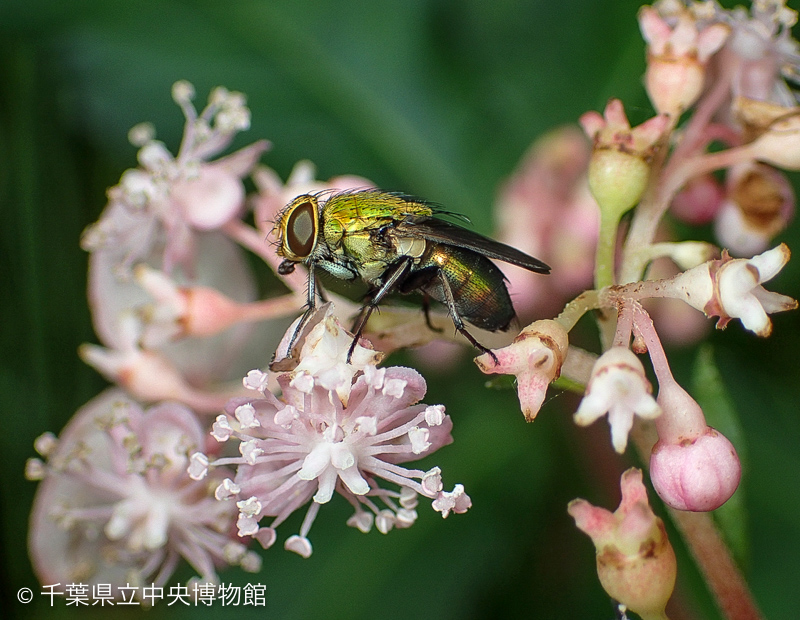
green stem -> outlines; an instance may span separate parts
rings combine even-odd
[[[599,289],[615,284],[615,257],[617,233],[620,217],[617,213],[611,213],[606,209],[601,209],[601,216],[598,242],[596,250],[595,273],[595,288]]]
[[[595,287],[599,290],[615,284],[615,263],[617,232],[621,215],[608,209],[601,209],[600,228],[596,252],[595,273]],[[615,329],[614,313],[600,312],[597,317],[598,327],[602,345],[604,350],[611,346]]]

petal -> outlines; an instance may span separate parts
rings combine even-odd
[[[735,300],[728,300],[724,305],[725,311],[732,317],[740,319],[744,327],[762,337],[767,337],[771,332],[771,322],[758,299],[752,293]]]
[[[357,495],[364,495],[368,493],[370,489],[368,482],[363,478],[357,466],[353,466],[343,470],[338,470],[338,475],[339,477],[351,492]]]
[[[759,277],[759,284],[768,281],[777,275],[786,264],[790,257],[790,252],[788,246],[783,243],[778,246],[754,257],[748,261],[751,265],[755,266],[758,271]]]
[[[643,393],[632,403],[635,414],[641,418],[646,419],[654,419],[661,415],[662,411],[661,408],[651,394],[647,393]]]
[[[320,475],[331,463],[331,444],[328,442],[319,442],[305,458],[302,467],[297,475],[302,480],[312,480]]]
[[[797,301],[790,297],[766,290],[763,287],[759,286],[752,290],[752,293],[761,304],[765,311],[769,314],[796,309],[798,305]]]
[[[348,445],[344,443],[338,443],[331,446],[330,451],[330,463],[337,469],[347,469],[353,467],[356,463],[356,459],[354,454]]]
[[[578,409],[574,416],[575,423],[581,426],[587,426],[602,416],[608,411],[612,401],[612,395],[609,391],[589,390],[581,401]]]
[[[331,499],[334,492],[337,478],[337,470],[332,467],[329,467],[322,472],[318,477],[318,491],[313,497],[314,502],[321,504],[327,503]]]
[[[620,454],[624,453],[627,445],[628,436],[633,424],[634,414],[633,410],[621,404],[612,405],[607,419],[611,428],[612,444],[616,452]]]

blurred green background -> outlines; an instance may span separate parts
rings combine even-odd
[[[470,216],[478,230],[491,233],[493,196],[531,142],[549,128],[574,121],[587,109],[601,110],[610,96],[622,98],[634,124],[653,114],[641,85],[645,52],[636,21],[637,1],[405,0],[378,2],[367,0],[224,1],[2,0],[0,7],[0,381],[2,475],[0,479],[0,616],[6,618],[97,617],[106,611],[47,604],[38,594],[29,606],[16,602],[19,587],[38,589],[26,553],[27,518],[35,487],[21,475],[34,438],[46,430],[59,431],[76,409],[104,388],[103,379],[77,359],[80,342],[95,342],[85,298],[87,256],[77,247],[81,229],[96,219],[105,203],[105,192],[136,159],[126,137],[129,127],[147,119],[174,151],[181,137],[182,117],[170,98],[170,85],[179,78],[195,83],[199,107],[216,84],[246,93],[253,116],[252,130],[237,139],[234,148],[264,137],[274,146],[261,160],[285,177],[298,159],[313,159],[321,179],[344,173],[367,176],[382,187],[424,196]],[[343,500],[324,507],[311,532],[314,554],[308,561],[277,547],[265,553],[263,571],[255,576],[233,570],[222,574],[225,582],[266,584],[266,608],[237,607],[181,608],[156,605],[147,617],[376,618],[611,618],[612,610],[594,572],[594,548],[566,515],[566,502],[579,496],[612,509],[618,504],[618,474],[635,461],[611,454],[606,423],[576,430],[569,418],[578,403],[572,395],[555,393],[533,425],[524,424],[513,390],[490,391],[468,358],[453,374],[428,374],[428,403],[444,403],[455,421],[455,443],[434,456],[450,483],[463,482],[475,505],[468,514],[442,518],[421,506],[419,521],[410,530],[364,535],[343,525],[351,510]],[[739,324],[709,338],[723,384],[739,411],[743,432],[736,446],[749,455],[739,510],[733,517],[747,538],[739,547],[745,572],[768,619],[794,619],[800,614],[800,393],[800,320],[795,313],[777,317],[774,336],[765,342],[743,332]],[[680,564],[675,618],[719,618],[676,533],[671,529]],[[800,268],[795,258],[770,288],[800,298]],[[677,376],[689,386],[697,351],[670,352]],[[281,539],[300,528],[300,514],[280,530]],[[797,224],[781,238],[799,249]]]

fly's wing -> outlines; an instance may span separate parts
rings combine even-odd
[[[512,247],[486,237],[475,232],[436,218],[421,216],[407,216],[395,228],[397,234],[414,238],[420,238],[439,243],[469,249],[490,258],[518,266],[533,272],[548,274],[551,268],[541,261],[526,254]]]

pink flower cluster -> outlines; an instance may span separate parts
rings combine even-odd
[[[35,444],[42,459],[29,460],[26,477],[40,481],[31,522],[30,547],[35,569],[44,583],[165,584],[184,559],[203,583],[218,581],[217,569],[228,564],[257,572],[262,558],[247,547],[253,537],[267,547],[278,523],[314,497],[300,536],[287,541],[287,548],[309,556],[308,530],[320,505],[337,492],[353,503],[357,512],[348,523],[364,531],[409,527],[416,518],[417,495],[425,495],[442,515],[467,511],[471,502],[461,486],[445,492],[438,467],[423,471],[401,467],[451,442],[451,421],[442,407],[416,404],[426,391],[425,379],[409,368],[377,368],[384,354],[359,345],[349,364],[344,361],[352,339],[325,306],[303,331],[296,367],[280,376],[253,371],[241,382],[245,370],[265,364],[264,351],[274,350],[289,315],[297,314],[305,300],[306,280],[300,272],[286,278],[291,293],[258,301],[246,251],[254,253],[275,270],[280,260],[265,241],[277,212],[300,193],[369,187],[369,180],[343,176],[326,183],[314,180],[312,165],[301,161],[284,185],[272,171],[256,163],[269,144],[263,140],[215,160],[240,130],[248,129],[250,116],[243,94],[215,88],[202,112],[193,107],[194,90],[188,82],[177,82],[172,94],[187,119],[178,155],[172,156],[148,124],[135,127],[128,136],[139,149],[139,167],[124,172],[98,222],[87,228],[81,243],[89,253],[89,302],[100,345],[84,344],[79,351],[84,360],[118,386],[89,402],[65,428],[60,439],[46,433]],[[238,438],[241,458],[220,456],[221,441]],[[259,193],[247,200],[242,178],[252,174]],[[398,486],[396,491],[377,486],[380,477]],[[275,516],[270,526],[258,528],[261,516]],[[278,347],[286,350],[292,327]],[[280,401],[269,388],[283,390]],[[256,227],[247,224],[251,210]]]
[[[41,436],[34,447],[45,460],[29,459],[26,469],[27,478],[41,480],[33,510],[30,533],[30,546],[34,567],[43,583],[112,584],[115,588],[127,584],[165,584],[182,558],[189,562],[202,582],[217,582],[217,566],[237,564],[250,571],[258,571],[262,560],[234,536],[235,510],[214,500],[213,481],[195,482],[186,473],[191,453],[206,444],[202,426],[195,413],[179,403],[166,402],[145,410],[118,389],[108,389],[82,408],[57,439],[49,433]],[[213,479],[223,480],[224,470],[217,470]]]

